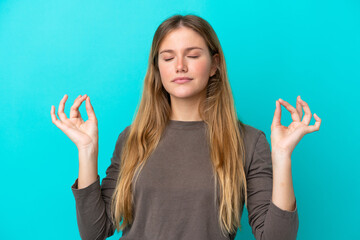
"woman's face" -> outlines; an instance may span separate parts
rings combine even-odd
[[[172,98],[191,98],[206,97],[206,88],[209,78],[215,74],[217,69],[216,65],[218,60],[217,57],[218,53],[212,58],[203,37],[193,30],[186,27],[182,27],[172,31],[166,35],[160,44],[158,58],[159,69],[163,86]],[[175,82],[174,79],[180,77],[186,77],[191,79],[186,82]]]

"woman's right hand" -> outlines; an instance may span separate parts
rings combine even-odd
[[[74,103],[70,109],[70,118],[68,118],[64,112],[65,103],[68,97],[66,93],[60,102],[58,111],[58,115],[60,120],[56,118],[55,111],[55,106],[51,105],[51,114],[52,122],[70,138],[74,142],[77,147],[79,151],[84,150],[92,150],[97,152],[98,148],[98,123],[92,106],[90,102],[90,98],[86,94],[82,96],[80,95],[75,99]],[[87,111],[88,119],[85,123],[79,111],[80,106],[85,99],[86,113]]]

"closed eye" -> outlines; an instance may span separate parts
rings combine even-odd
[[[195,58],[193,59],[200,57],[198,56],[187,56],[190,58]],[[173,59],[174,58],[170,58],[168,59],[164,59],[164,61],[169,61]]]

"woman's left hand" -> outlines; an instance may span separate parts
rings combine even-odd
[[[276,107],[273,120],[271,127],[271,134],[272,156],[281,156],[281,158],[286,157],[284,158],[290,159],[293,151],[295,147],[304,135],[319,130],[321,122],[321,119],[314,113],[314,117],[316,121],[314,125],[309,126],[310,121],[312,116],[310,109],[307,103],[305,102],[298,96],[296,105],[296,109],[287,102],[281,99],[276,102]],[[290,112],[293,121],[288,127],[281,125],[281,104]],[[301,120],[303,114],[302,111],[303,107],[305,114],[303,120]]]

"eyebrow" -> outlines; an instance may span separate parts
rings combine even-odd
[[[203,50],[202,48],[198,47],[188,47],[190,48],[186,48],[185,51],[186,52],[194,49],[198,49]],[[159,53],[159,55],[165,52],[170,52],[171,53],[175,51],[171,49],[166,49],[162,51]]]

